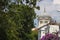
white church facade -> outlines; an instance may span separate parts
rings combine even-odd
[[[51,17],[46,15],[42,15],[44,16],[39,16],[38,21],[39,21],[38,30],[39,28],[38,33],[38,40],[40,40],[40,38],[42,38],[45,34],[49,33],[53,33],[54,34],[59,31],[59,25],[55,22],[57,21],[53,21]]]
[[[59,32],[60,28],[58,23],[54,20],[53,19],[50,15],[49,17],[49,13],[48,15],[46,12],[44,7],[44,12],[39,14],[41,15],[39,16],[38,17],[38,27],[36,28],[31,29],[34,30],[38,30],[38,40],[39,40],[44,36],[46,35],[44,34],[50,33],[54,34],[58,32]]]
[[[43,36],[45,36],[45,34],[47,34],[47,33],[52,33],[52,34],[55,34],[55,33],[60,31],[60,24],[56,22],[56,20],[55,20],[51,17],[52,16],[52,12],[51,11],[53,11],[54,14],[56,12],[58,13],[57,11],[55,11],[55,9],[53,10],[53,8],[52,5],[59,4],[60,5],[60,0],[59,0],[59,2],[57,2],[58,0],[55,0],[53,1],[53,4],[51,5],[49,3],[44,0],[42,0],[39,5],[40,5],[40,14],[38,14],[39,16],[38,16],[38,26],[35,28],[32,29],[32,30],[38,30],[38,40],[40,40]],[[58,9],[59,12],[60,12],[60,8],[58,8],[56,10]],[[51,9],[49,7],[51,7]],[[50,11],[48,9],[50,9]],[[51,15],[49,15],[51,13]],[[36,12],[39,13],[39,12]],[[49,4],[49,6],[48,5]],[[44,7],[46,7],[44,8]],[[49,12],[51,12],[49,13]],[[46,3],[46,4],[45,3]],[[48,4],[47,3],[48,3]],[[42,5],[43,4],[43,5]],[[45,8],[46,8],[46,9]],[[51,10],[52,9],[52,10]],[[47,11],[47,12],[46,11]],[[48,12],[49,11],[49,12]]]
[[[47,14],[45,9],[44,7],[44,12],[39,14],[41,15],[39,16],[38,17],[38,40],[40,40],[40,38],[42,38],[45,34],[50,33],[54,34],[58,32],[59,30],[59,24],[54,20],[53,19],[50,15],[49,17],[49,14]]]

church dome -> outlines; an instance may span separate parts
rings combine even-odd
[[[44,7],[44,12],[39,14],[41,15],[38,17],[39,20],[44,19],[49,20],[47,19],[51,20],[51,17],[46,11]]]

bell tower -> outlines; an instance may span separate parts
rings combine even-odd
[[[49,33],[49,26],[47,24],[49,24],[51,21],[52,18],[51,18],[51,16],[49,16],[49,14],[46,12],[45,7],[42,13],[40,13],[40,16],[38,17],[38,28],[42,28],[38,30],[38,40],[40,40],[40,38],[42,38],[42,36],[44,36],[46,33]],[[44,25],[47,25],[47,26],[44,26]],[[44,26],[44,27],[43,26]]]
[[[47,14],[45,9],[44,7],[44,12],[40,14],[40,16],[38,18],[39,23],[38,27],[40,27],[49,23],[50,23],[51,19],[52,18],[48,15],[50,14]]]

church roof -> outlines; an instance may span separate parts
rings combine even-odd
[[[49,20],[53,19],[49,16],[40,16],[39,15],[38,20],[44,19],[48,20],[49,18]]]
[[[45,7],[43,13],[40,13],[40,16],[38,16],[38,20],[43,19],[51,19],[51,16],[46,12]]]

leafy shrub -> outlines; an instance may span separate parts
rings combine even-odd
[[[51,34],[47,34],[40,39],[42,40],[59,40],[59,37],[57,35]]]

